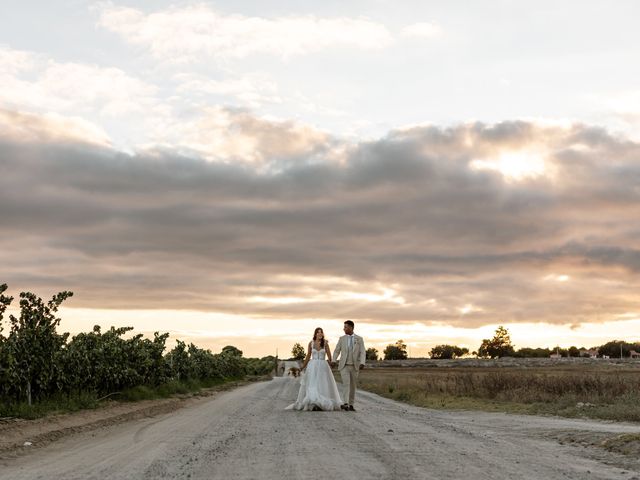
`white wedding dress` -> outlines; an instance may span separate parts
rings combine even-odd
[[[342,403],[340,395],[333,375],[330,367],[326,359],[326,353],[324,349],[317,351],[312,345],[311,350],[311,358],[307,365],[306,370],[300,378],[300,386],[296,402],[285,408],[288,410],[312,410],[314,406],[326,411],[339,410]]]

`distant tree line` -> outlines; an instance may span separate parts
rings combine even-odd
[[[522,358],[548,358],[551,354],[556,354],[563,357],[589,357],[594,355],[602,357],[617,358],[630,357],[631,351],[640,352],[640,342],[632,343],[620,340],[611,341],[599,346],[588,348],[572,346],[567,348],[560,348],[559,346],[552,348],[534,348],[524,347],[516,350],[512,343],[507,329],[500,325],[496,330],[493,338],[483,340],[477,352],[473,352],[472,354],[482,358],[496,358],[508,356]]]
[[[132,334],[133,327],[111,328],[105,331],[96,325],[91,332],[80,333],[71,338],[69,333],[57,333],[61,320],[56,314],[61,304],[74,293],[66,291],[60,292],[47,302],[29,292],[20,293],[20,316],[9,315],[8,334],[3,334],[5,313],[14,298],[6,295],[7,285],[3,283],[0,287],[0,403],[6,405],[25,402],[30,405],[62,394],[68,396],[90,392],[98,397],[138,386],[156,387],[172,381],[220,380],[242,377],[247,374],[263,375],[274,369],[273,357],[258,359],[243,358],[240,350],[233,346],[227,346],[218,354],[178,340],[174,348],[166,353],[166,343],[170,334],[156,332],[151,340],[140,334]]]
[[[508,330],[504,326],[499,326],[494,333],[493,337],[489,339],[483,339],[477,351],[469,352],[468,348],[445,344],[437,345],[430,350],[430,358],[435,359],[454,359],[466,356],[472,356],[482,358],[514,357],[519,358],[549,358],[551,354],[557,354],[563,357],[586,357],[596,355],[601,357],[620,358],[630,357],[632,350],[640,354],[640,342],[633,343],[620,340],[611,341],[596,347],[586,348],[573,346],[566,348],[555,347],[551,348],[534,348],[524,347],[516,350],[511,340]],[[394,344],[389,344],[383,351],[383,360],[402,360],[408,358],[407,347],[403,340],[399,340]],[[378,351],[373,348],[368,348],[367,353],[367,360],[378,360]]]

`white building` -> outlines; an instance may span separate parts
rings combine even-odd
[[[292,368],[295,369],[300,369],[301,365],[301,362],[296,360],[290,361],[292,360],[285,360],[283,361],[279,361],[277,369],[276,376],[289,376]]]

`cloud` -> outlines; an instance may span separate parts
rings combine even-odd
[[[340,153],[340,144],[326,133],[311,126],[296,122],[258,116],[245,109],[215,106],[214,107],[198,106],[187,116],[180,118],[172,110],[164,115],[163,124],[154,125],[150,141],[144,148],[155,151],[165,149],[175,153],[206,159],[213,162],[249,165],[261,170],[280,170],[290,163],[301,164],[333,158],[337,160]]]
[[[598,106],[598,110],[595,114],[599,118],[606,120],[608,124],[623,132],[635,141],[640,141],[639,127],[640,127],[640,89],[627,89],[628,90],[605,91],[599,92],[584,96],[585,103]]]
[[[219,96],[230,96],[236,99],[240,105],[254,109],[266,104],[278,104],[283,102],[278,93],[278,88],[274,80],[263,74],[249,74],[234,78],[229,78],[218,80],[201,75],[189,73],[180,73],[175,75],[174,79],[178,84],[176,89],[177,93],[193,97],[214,95]]]
[[[157,87],[132,76],[117,68],[69,62],[61,63],[37,53],[2,47],[0,51],[0,77],[3,87],[0,91],[0,102],[18,109],[32,109],[40,111],[53,111],[75,115],[93,112],[105,116],[119,116],[142,112],[154,104]]]
[[[211,113],[211,139],[210,149],[234,153],[225,143],[237,136],[239,153],[254,161],[236,162],[227,158],[190,156],[169,148],[127,155],[108,147],[47,135],[48,120],[4,111],[14,130],[32,132],[20,138],[0,128],[0,258],[4,278],[13,289],[33,289],[44,295],[63,288],[76,291],[72,305],[95,308],[149,308],[202,310],[271,319],[346,318],[376,323],[418,322],[472,327],[503,322],[574,324],[612,320],[638,310],[640,259],[637,222],[640,145],[595,127],[541,125],[531,122],[475,123],[446,128],[428,126],[394,131],[375,141],[347,145],[298,124],[258,118],[248,111],[222,109]],[[534,148],[543,153],[548,171],[515,179],[500,170],[473,169],[473,160]],[[337,148],[343,153],[339,162],[332,157]]]
[[[221,160],[233,160],[258,164],[278,165],[289,160],[299,163],[312,160],[319,155],[327,152],[331,144],[331,139],[329,135],[306,125],[290,121],[276,121],[257,117],[247,111],[228,108],[213,107],[205,110],[202,116],[192,124],[187,125],[182,135],[183,143],[207,158]]]
[[[0,45],[0,75],[14,75],[20,72],[32,69],[37,57],[31,52],[12,49],[6,45]]]
[[[435,23],[427,22],[419,22],[407,26],[402,29],[401,34],[406,37],[431,38],[437,37],[443,34],[443,29]]]
[[[107,4],[101,8],[99,24],[106,29],[122,36],[126,41],[149,49],[156,58],[176,62],[187,62],[200,61],[204,58],[226,59],[241,58],[256,54],[274,55],[283,58],[311,53],[331,48],[341,48],[376,49],[385,47],[392,42],[391,34],[384,26],[363,18],[350,18],[346,17],[324,18],[313,16],[290,16],[270,18],[223,14],[204,4],[176,7],[148,14],[133,8]]]
[[[79,117],[68,117],[57,114],[38,114],[0,109],[0,129],[4,140],[16,145],[22,145],[26,146],[51,143],[70,144],[93,144],[107,146],[111,143],[109,137],[103,129]]]

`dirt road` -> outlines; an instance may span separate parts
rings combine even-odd
[[[296,398],[297,388],[294,379],[278,378],[272,381],[252,384],[170,413],[72,436],[13,459],[0,461],[0,479],[226,479],[317,479],[356,478],[379,479],[543,479],[640,479],[637,460],[620,457],[598,448],[567,443],[567,439],[640,432],[638,425],[488,413],[434,411],[409,406],[363,392],[358,393],[357,412],[296,412],[283,409]]]

